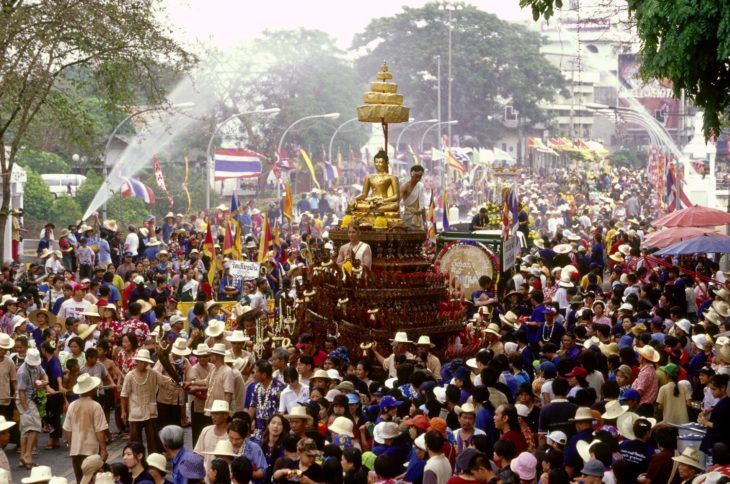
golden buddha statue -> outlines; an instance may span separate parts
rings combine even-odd
[[[399,181],[397,177],[389,173],[389,160],[385,151],[381,149],[374,157],[374,162],[376,170],[375,174],[366,176],[363,186],[362,193],[358,196],[349,204],[349,208],[354,216],[372,214],[377,214],[382,212],[385,217],[390,218],[399,218],[400,202],[400,192]]]

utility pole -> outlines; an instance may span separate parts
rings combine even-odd
[[[436,55],[437,63],[437,122],[440,123],[442,119],[441,114],[441,55]],[[442,138],[441,126],[439,123],[438,128],[438,143],[440,143]]]
[[[448,21],[449,25],[448,36],[448,91],[447,96],[448,100],[447,113],[449,123],[447,128],[448,142],[450,147],[452,143],[452,125],[450,122],[452,119],[452,34],[453,30],[452,25],[452,13],[451,6],[449,3],[448,8]]]

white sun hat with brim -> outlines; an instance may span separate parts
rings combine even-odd
[[[166,473],[168,472],[167,467],[167,461],[166,457],[161,454],[157,453],[150,453],[146,458],[148,466],[153,468],[161,472]]]
[[[215,320],[211,320],[208,324],[208,326],[205,330],[205,334],[210,337],[216,337],[221,335],[224,331],[225,327],[222,321]]]
[[[687,465],[703,471],[705,470],[701,462],[702,458],[702,455],[700,451],[689,447],[685,448],[681,455],[672,458],[672,460],[678,463]]]
[[[446,404],[446,391],[445,387],[440,386],[436,386],[433,390],[434,395],[438,402],[442,404]]]
[[[377,424],[374,429],[374,440],[380,444],[384,444],[386,439],[393,439],[399,436],[401,433],[398,426],[395,422],[388,422],[384,421]]]
[[[516,328],[518,325],[518,315],[511,311],[507,311],[504,315],[500,314],[499,318],[502,322],[504,324],[512,328]]]
[[[207,356],[209,350],[208,345],[204,343],[199,343],[193,351],[192,349],[192,354],[199,357],[202,356]]]
[[[39,350],[35,348],[29,348],[26,353],[25,363],[30,366],[39,366],[41,363],[41,356]]]
[[[93,390],[98,387],[101,383],[101,379],[97,377],[91,376],[87,373],[83,373],[78,377],[77,382],[72,389],[73,392],[78,395],[82,395]]]
[[[15,340],[5,333],[0,333],[0,348],[7,350],[12,350],[15,346]]]
[[[575,417],[568,420],[571,422],[591,421],[595,418],[593,415],[590,407],[579,407],[576,412]]]
[[[700,349],[704,349],[707,344],[713,344],[712,337],[705,334],[697,334],[690,337],[696,346]]]
[[[151,358],[149,350],[145,349],[146,348],[142,348],[136,351],[138,352],[131,358],[135,361],[139,361],[146,362],[150,364],[154,364],[154,362]]]
[[[495,323],[490,323],[487,327],[487,328],[483,330],[483,332],[492,334],[498,337],[500,337],[501,336],[499,332],[499,326]]]
[[[90,305],[86,310],[81,313],[83,316],[88,317],[96,317],[100,318],[101,316],[98,311],[98,307],[95,305]]]
[[[426,335],[421,335],[416,343],[416,346],[428,346],[432,348],[435,347],[435,344],[431,343],[430,336]]]
[[[723,318],[713,309],[711,308],[703,314],[704,319],[705,319],[718,326],[723,322]]]
[[[213,451],[203,452],[204,454],[218,456],[237,457],[237,455],[234,451],[231,442],[227,438],[222,440],[218,440]]]
[[[230,407],[229,403],[225,400],[214,400],[210,408],[205,410],[206,412],[215,413],[230,413]]]
[[[576,450],[585,463],[590,459],[590,449],[593,445],[603,441],[596,439],[589,442],[584,440],[578,441],[576,445]]]
[[[230,335],[226,337],[226,341],[233,343],[242,343],[250,340],[251,339],[247,336],[245,334],[242,330],[234,330]]]
[[[413,343],[413,342],[409,340],[406,332],[399,331],[398,333],[397,331],[394,338],[390,340],[393,343],[400,343],[409,344]]]
[[[472,403],[468,402],[462,405],[455,408],[455,412],[457,415],[468,414],[472,414],[476,415],[476,409]]]
[[[647,425],[651,428],[658,422],[652,418],[641,417],[635,413],[629,411],[618,417],[616,425],[619,434],[626,439],[631,440],[636,440],[636,436],[633,429],[635,422],[640,419],[647,421]]]
[[[514,405],[518,416],[520,417],[527,418],[529,415],[529,409],[526,405],[518,403]]]
[[[313,417],[307,412],[307,408],[303,406],[294,406],[289,413],[283,416],[288,420],[296,419],[313,420]]]
[[[78,336],[80,339],[85,340],[92,335],[98,326],[97,324],[92,324],[90,325],[86,323],[80,323],[77,328]]]
[[[29,476],[20,480],[24,484],[40,483],[50,481],[53,477],[51,467],[43,465],[41,465],[32,468]]]
[[[675,323],[675,326],[681,329],[687,334],[689,335],[691,332],[691,326],[692,326],[689,320],[685,319],[681,319]]]
[[[656,349],[649,345],[646,345],[636,350],[640,356],[653,363],[657,363],[660,359],[660,355]]]
[[[427,452],[427,448],[425,440],[425,433],[424,433],[420,435],[415,439],[414,444],[418,449],[424,452]]]
[[[353,422],[346,417],[338,416],[328,428],[329,431],[338,434],[345,435],[351,438],[354,438],[353,426]]]
[[[170,352],[178,356],[187,356],[191,354],[191,350],[187,345],[187,341],[183,338],[176,338],[174,342],[172,348]]]
[[[213,346],[208,348],[208,355],[213,354],[226,357],[225,356],[226,350],[226,345],[223,343],[215,343]]]
[[[0,432],[2,432],[11,428],[16,425],[16,422],[12,421],[8,421],[4,416],[0,415]]]
[[[617,250],[624,256],[629,256],[631,252],[631,246],[628,244],[623,244],[618,246]]]
[[[730,306],[727,302],[720,300],[714,300],[711,306],[713,310],[718,313],[721,317],[726,318],[730,315]]]
[[[618,400],[612,400],[607,402],[605,406],[605,411],[602,415],[602,418],[608,420],[616,419],[625,413],[629,410],[629,405],[621,405]]]
[[[557,253],[558,254],[566,254],[571,253],[573,249],[571,245],[569,244],[558,244],[553,247],[553,251]]]

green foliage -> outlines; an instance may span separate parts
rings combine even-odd
[[[645,166],[648,161],[648,157],[645,150],[637,149],[622,149],[610,155],[610,159],[614,166],[630,168],[641,168]]]
[[[86,174],[86,181],[77,189],[76,200],[80,207],[85,210],[90,204],[101,186],[102,182],[101,176],[91,169]]]
[[[519,112],[523,122],[541,122],[546,117],[536,102],[551,99],[564,87],[564,80],[559,70],[548,63],[539,52],[540,36],[521,26],[506,22],[471,5],[456,2],[451,13],[452,39],[452,118],[460,122],[451,129],[456,133],[473,136],[484,144],[495,132],[488,133],[489,117],[501,117],[505,102],[515,107]],[[447,117],[449,13],[443,3],[430,3],[420,8],[405,8],[393,17],[373,19],[363,32],[355,36],[353,48],[365,54],[356,62],[360,78],[364,82],[373,81],[381,63],[386,60],[414,118],[419,119],[435,118],[437,114],[437,57],[441,58],[441,80],[442,120]]]
[[[25,168],[29,168],[39,174],[57,174],[61,173],[65,174],[70,172],[70,168],[67,162],[60,156],[54,153],[30,150],[23,150],[17,153],[17,163]]]
[[[26,167],[27,178],[27,182],[24,188],[24,206],[25,214],[28,218],[36,220],[53,220],[48,218],[51,207],[54,201],[54,197],[50,190],[49,186],[44,182],[39,174],[29,167]]]
[[[53,203],[49,215],[49,220],[51,220],[58,226],[64,227],[78,222],[81,218],[83,214],[77,200],[68,196],[64,196],[57,198]]]
[[[131,198],[121,199],[120,195],[116,194],[109,198],[107,205],[108,218],[115,220],[123,227],[130,223],[139,225],[150,212],[147,205],[141,200],[137,198]]]
[[[666,79],[671,80],[675,96],[679,98],[683,90],[687,99],[704,112],[704,131],[707,139],[712,131],[716,134],[721,131],[721,119],[730,105],[730,67],[727,60],[730,56],[730,11],[726,0],[691,1],[681,0],[626,0],[630,14],[635,18],[637,34],[641,42],[640,54],[643,60],[640,72],[644,80],[653,79]],[[531,6],[535,20],[542,16],[549,19],[554,10],[562,7],[561,0],[520,0],[520,6]]]

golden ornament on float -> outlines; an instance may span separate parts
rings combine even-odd
[[[370,83],[372,91],[365,93],[363,97],[364,104],[357,107],[358,120],[362,122],[379,123],[400,123],[407,122],[409,118],[409,108],[403,105],[403,96],[397,93],[397,84],[392,82],[388,82],[393,76],[389,71],[386,63],[383,63],[377,75],[376,76],[378,80]]]

